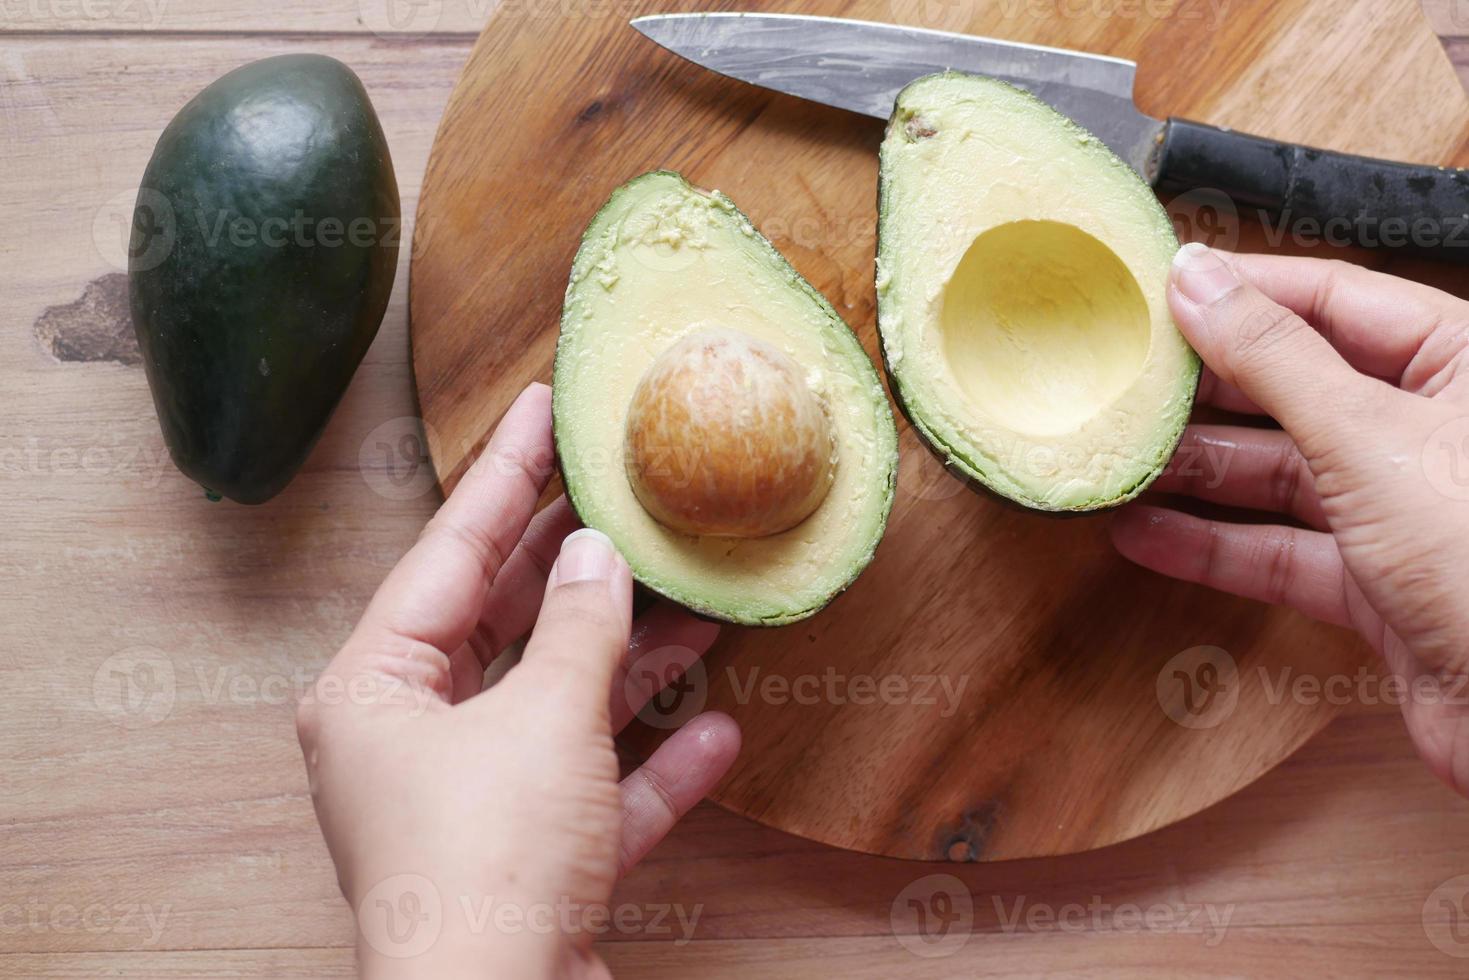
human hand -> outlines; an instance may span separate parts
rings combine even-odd
[[[359,969],[373,977],[607,976],[606,969],[590,950],[590,921],[562,922],[562,909],[583,917],[603,914],[617,878],[638,862],[725,773],[739,750],[739,729],[729,717],[711,712],[694,719],[668,739],[641,768],[619,784],[613,736],[655,692],[655,680],[679,673],[710,646],[718,628],[664,603],[631,622],[632,580],[627,566],[602,534],[580,530],[564,498],[531,518],[551,471],[550,390],[534,384],[510,408],[483,454],[378,591],[358,625],[298,710],[298,728],[317,814],[345,896],[359,916]],[[485,665],[529,630],[523,659],[496,685],[482,692]],[[527,925],[509,931],[465,914],[488,903],[515,907]],[[395,934],[382,918],[401,912],[420,920],[421,930]]]
[[[1459,454],[1469,451],[1469,375],[1464,352],[1469,335],[1469,304],[1441,291],[1337,261],[1257,255],[1225,255],[1191,244],[1176,256],[1169,297],[1175,321],[1207,364],[1199,399],[1229,411],[1270,415],[1285,431],[1222,425],[1191,425],[1180,452],[1230,454],[1223,473],[1169,472],[1154,488],[1233,506],[1287,514],[1306,527],[1217,522],[1154,506],[1133,506],[1118,513],[1111,527],[1120,553],[1153,570],[1254,599],[1289,605],[1319,620],[1354,627],[1381,653],[1390,672],[1409,686],[1403,709],[1410,736],[1429,767],[1459,793],[1469,795],[1469,714],[1461,690],[1469,665],[1469,477]]]

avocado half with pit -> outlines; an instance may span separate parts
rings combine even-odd
[[[954,473],[1029,508],[1054,512],[1090,511],[1120,504],[1141,493],[1166,466],[1188,421],[1201,363],[1173,323],[1165,298],[1170,265],[1178,244],[1169,218],[1148,186],[1099,140],[1027,92],[990,78],[947,73],[918,79],[900,93],[881,148],[877,285],[881,345],[895,397],[919,434]]]
[[[892,506],[897,467],[897,433],[880,378],[859,342],[823,296],[805,281],[724,195],[695,188],[675,173],[654,171],[619,187],[589,225],[574,262],[565,302],[554,372],[554,435],[567,494],[583,523],[609,535],[643,585],[707,617],[748,625],[781,625],[811,616],[855,580],[873,557]]]

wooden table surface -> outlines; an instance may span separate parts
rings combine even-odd
[[[9,218],[0,242],[0,384],[8,421],[0,432],[0,677],[9,700],[0,711],[0,977],[350,977],[352,924],[313,820],[292,727],[293,703],[351,628],[368,595],[438,504],[414,419],[405,330],[407,248],[387,322],[304,474],[267,509],[210,504],[168,464],[128,325],[120,243],[137,181],[160,129],[196,89],[238,63],[272,54],[313,49],[348,61],[368,84],[391,141],[407,214],[411,214],[438,118],[474,36],[497,0],[0,0],[0,189]],[[1415,758],[1396,711],[1369,685],[1351,688],[1346,713],[1284,765],[1233,798],[1167,830],[1089,855],[993,865],[926,865],[852,855],[786,836],[704,805],[617,891],[626,924],[601,949],[621,977],[1104,975],[1466,975],[1469,964],[1469,807],[1437,784]],[[1469,3],[1424,0],[1430,22],[1469,79]],[[584,0],[588,16],[617,16],[617,0]]]

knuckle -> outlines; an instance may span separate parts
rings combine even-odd
[[[1295,578],[1295,538],[1288,531],[1272,531],[1263,536],[1260,543],[1257,565],[1265,572],[1263,600],[1273,604],[1281,603],[1290,592]]]
[[[556,620],[565,626],[588,632],[609,632],[621,628],[622,620],[613,606],[605,583],[596,581],[584,581],[561,584],[556,587],[557,600],[553,615]]]
[[[661,776],[655,772],[643,767],[638,772],[652,796],[659,801],[670,823],[678,818],[680,814],[680,808],[675,797]]]
[[[463,548],[471,554],[489,579],[493,579],[504,565],[508,557],[491,535],[460,525],[445,517],[442,511],[426,524],[420,535],[420,541],[435,538],[445,538],[448,545]]]
[[[1248,361],[1268,357],[1276,347],[1306,326],[1303,320],[1292,311],[1268,302],[1249,311],[1239,319],[1234,335],[1234,354],[1239,361]]]
[[[1302,486],[1302,475],[1303,462],[1293,443],[1283,440],[1277,452],[1278,457],[1273,466],[1269,499],[1273,510],[1283,512],[1295,512],[1298,508]]]
[[[453,693],[453,670],[450,656],[432,644],[421,640],[409,641],[399,657],[384,660],[370,685],[365,685],[366,690],[358,699],[368,704],[397,703],[406,692],[427,692],[442,700],[451,700]]]
[[[1216,522],[1209,522],[1202,544],[1202,553],[1200,559],[1201,581],[1212,585],[1221,578],[1223,551],[1221,536],[1221,528]]]

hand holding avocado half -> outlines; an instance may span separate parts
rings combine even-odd
[[[630,569],[600,534],[580,531],[564,498],[531,519],[551,469],[550,392],[535,385],[510,408],[486,451],[383,586],[297,716],[316,807],[344,892],[359,916],[359,955],[364,976],[608,975],[589,947],[595,923],[577,917],[604,909],[613,886],[727,770],[739,748],[739,730],[727,716],[708,713],[688,723],[619,786],[612,737],[638,707],[628,667],[641,660],[679,671],[708,648],[718,629],[665,603],[632,622]],[[1223,476],[1169,469],[1154,487],[1233,506],[1285,513],[1311,528],[1214,522],[1154,506],[1130,505],[1115,516],[1112,533],[1122,554],[1152,569],[1359,629],[1396,674],[1449,696],[1407,699],[1408,730],[1431,769],[1462,794],[1469,790],[1463,707],[1456,707],[1452,681],[1465,673],[1469,612],[1460,584],[1469,577],[1469,491],[1454,467],[1468,433],[1469,380],[1460,368],[1469,304],[1429,288],[1334,261],[1215,253],[1188,245],[1176,258],[1169,299],[1178,324],[1209,365],[1199,397],[1227,411],[1272,414],[1286,429],[1190,425],[1182,447],[1226,447],[1230,464]],[[553,928],[476,929],[464,909],[487,897],[525,913],[550,915]],[[481,692],[483,666],[495,653],[529,630],[524,659],[494,688]],[[419,916],[420,929],[394,933],[383,925],[382,906]]]
[[[1221,425],[1190,425],[1183,438],[1184,451],[1223,447],[1231,461],[1223,474],[1164,473],[1154,488],[1239,507],[1286,514],[1310,528],[1216,522],[1153,506],[1132,506],[1115,517],[1112,536],[1123,555],[1153,570],[1251,598],[1288,605],[1320,620],[1357,629],[1405,682],[1404,715],[1410,735],[1430,769],[1458,792],[1469,796],[1469,713],[1461,687],[1469,667],[1469,476],[1459,471],[1469,440],[1469,376],[1463,356],[1469,333],[1469,304],[1441,291],[1341,262],[1261,255],[1227,256],[1190,244],[1175,259],[1169,298],[1175,321],[1214,373],[1205,375],[1198,397],[1228,411],[1271,415],[1286,431]]]
[[[551,391],[537,384],[524,392],[504,417],[491,443],[374,597],[361,621],[298,711],[298,728],[318,817],[344,893],[359,917],[359,967],[364,976],[606,977],[607,969],[589,950],[593,936],[606,931],[611,889],[727,771],[739,749],[740,733],[732,719],[713,712],[691,719],[620,785],[612,738],[656,692],[652,678],[682,671],[711,644],[719,628],[663,603],[633,620],[630,568],[600,533],[580,530],[564,498],[531,518],[551,473]],[[481,691],[488,661],[528,632],[523,659],[491,690]]]

